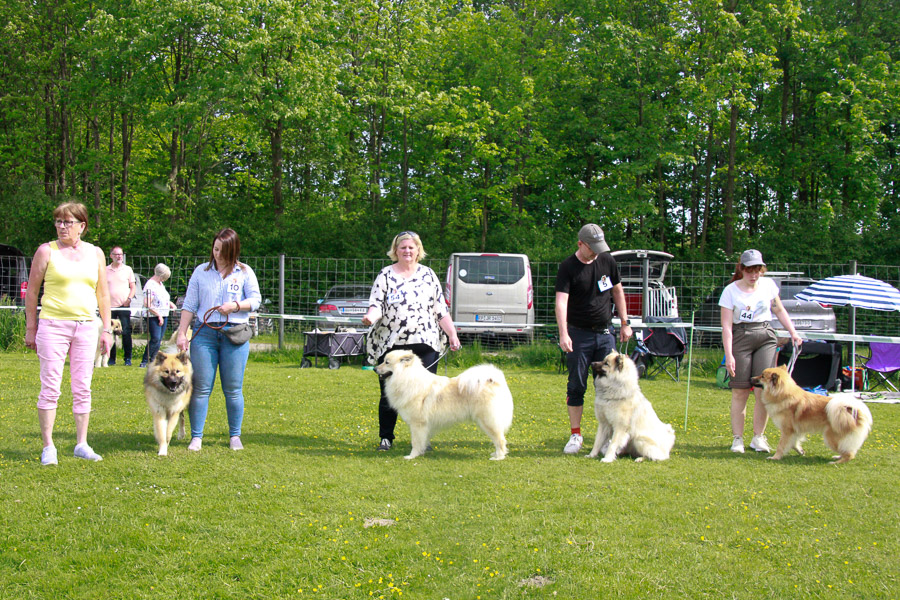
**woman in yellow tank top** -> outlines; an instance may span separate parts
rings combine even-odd
[[[34,255],[26,296],[26,346],[37,351],[40,362],[41,390],[37,405],[43,447],[40,461],[44,465],[58,464],[57,453],[52,436],[65,361],[69,357],[76,434],[75,457],[94,461],[103,460],[86,442],[91,403],[91,384],[98,334],[105,354],[113,342],[110,320],[110,304],[105,273],[105,255],[101,249],[80,239],[88,227],[87,208],[81,203],[63,203],[54,210],[53,216],[58,240],[42,244]],[[37,310],[39,293],[43,284],[44,291],[39,319]],[[97,311],[103,326],[98,328]]]

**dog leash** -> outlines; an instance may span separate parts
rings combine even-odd
[[[448,350],[444,350],[438,357],[436,360],[429,365],[424,368],[428,369],[432,368],[430,367],[436,364],[447,354]]]
[[[792,343],[793,350],[792,351],[792,355],[789,361],[788,366],[788,374],[792,375],[795,365],[799,357],[800,352],[799,351],[800,345]]]
[[[229,319],[229,315],[225,313],[225,321],[218,325],[208,323],[208,320],[213,314],[216,311],[221,307],[221,305],[210,308],[205,314],[203,318],[203,321],[198,331],[204,326],[214,330],[220,330],[225,327],[228,323]]]

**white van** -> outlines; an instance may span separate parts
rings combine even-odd
[[[528,257],[523,254],[455,253],[450,256],[447,274],[445,293],[451,316],[460,334],[501,336],[518,338],[529,342],[533,340],[535,315],[532,276]]]

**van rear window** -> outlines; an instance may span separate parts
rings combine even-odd
[[[470,284],[484,284],[507,285],[516,283],[525,276],[525,269],[524,260],[520,257],[480,256],[469,256],[467,257],[459,257],[457,277],[463,282]]]

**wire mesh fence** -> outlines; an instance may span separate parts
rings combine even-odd
[[[287,343],[303,343],[300,335],[316,327],[319,303],[333,286],[349,284],[371,285],[378,271],[392,262],[386,257],[382,259],[363,258],[354,259],[261,256],[242,259],[256,271],[262,294],[260,333],[277,332],[282,322]],[[733,272],[734,265],[730,263],[673,261],[669,265],[661,286],[673,290],[672,298],[677,298],[677,305],[670,308],[685,322],[693,321],[696,326],[716,328],[719,324],[718,296]],[[554,343],[557,334],[554,310],[555,300],[555,280],[558,266],[556,262],[531,262],[536,331],[535,343]],[[194,268],[207,261],[209,257],[165,255],[133,255],[125,258],[142,283],[152,275],[156,263],[165,263],[173,273],[165,285],[174,299],[183,296]],[[770,273],[785,273],[799,280],[815,280],[853,272],[853,263],[785,263],[767,265]],[[31,259],[0,256],[0,304],[23,304],[21,294],[22,269],[27,270]],[[900,336],[900,314],[874,311],[856,310],[856,332],[866,334]],[[900,287],[900,265],[855,265],[856,273],[879,279]],[[507,349],[523,342],[494,335],[482,337],[479,341],[485,350]],[[833,306],[836,333],[850,333],[849,308]],[[716,331],[697,331],[693,342],[715,347],[721,342]],[[431,257],[422,262],[444,279],[447,269],[448,259]],[[169,328],[176,326],[177,318],[171,318]]]

